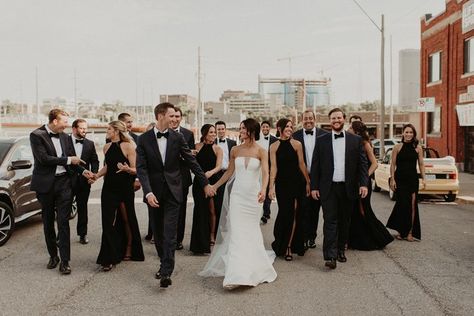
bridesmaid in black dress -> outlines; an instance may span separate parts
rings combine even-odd
[[[217,206],[215,203],[216,197],[206,198],[202,186],[194,182],[192,190],[194,199],[193,222],[191,235],[190,250],[194,253],[200,254],[205,253],[210,253],[211,247],[215,244],[215,240],[217,223],[217,218],[216,214]],[[223,157],[222,149],[218,145],[214,144],[216,137],[216,130],[214,126],[210,124],[205,124],[201,129],[201,138],[200,143],[196,144],[196,159],[209,181],[211,185],[217,182],[221,175],[221,169]]]
[[[278,213],[275,221],[274,230],[274,240],[272,247],[277,256],[284,256],[285,260],[289,261],[293,260],[292,253],[296,253],[301,256],[305,253],[304,243],[303,228],[301,224],[300,208],[302,195],[310,196],[309,177],[304,163],[302,145],[299,141],[292,139],[293,129],[292,122],[285,118],[277,121],[277,128],[280,135],[279,141],[273,143],[270,147],[270,155],[271,165],[269,189],[269,195],[272,199],[277,198],[278,206]]]
[[[394,146],[393,151],[390,171],[391,175],[390,187],[396,194],[396,202],[391,214],[387,223],[387,227],[398,231],[397,240],[405,239],[408,241],[414,241],[414,238],[421,239],[421,232],[418,205],[419,176],[417,170],[417,162],[419,168],[422,180],[422,188],[425,184],[425,173],[423,159],[423,149],[418,143],[416,136],[416,130],[412,124],[408,124],[403,127],[402,143]]]
[[[134,207],[134,189],[133,185],[136,172],[135,165],[136,154],[134,144],[126,134],[127,130],[125,124],[120,121],[114,121],[109,124],[107,131],[107,137],[112,141],[104,146],[105,162],[104,166],[96,175],[96,179],[102,176],[104,176],[101,198],[102,230],[103,228],[101,247],[96,263],[101,265],[103,271],[109,271],[114,265],[119,263],[124,260],[144,261],[144,256],[139,229]]]
[[[355,203],[352,214],[349,234],[348,245],[349,248],[361,250],[369,250],[382,249],[388,244],[393,241],[393,237],[381,222],[376,217],[372,209],[370,200],[372,191],[370,185],[367,196]],[[360,121],[353,121],[351,125],[351,132],[360,136],[363,140],[362,142],[370,165],[368,171],[369,177],[372,177],[378,165],[369,138],[366,125]]]

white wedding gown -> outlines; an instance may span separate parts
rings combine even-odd
[[[261,171],[259,159],[251,157],[236,157],[235,162],[235,178],[227,183],[215,246],[206,265],[198,275],[208,277],[224,276],[223,284],[224,288],[231,288],[242,285],[249,286],[255,286],[261,283],[275,281],[277,274],[273,267],[275,252],[265,250],[262,233],[260,227],[260,220],[262,213],[262,204],[258,203],[257,198],[261,187],[260,180]]]

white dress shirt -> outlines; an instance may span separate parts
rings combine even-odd
[[[331,134],[332,139],[333,157],[334,161],[334,165],[333,182],[345,182],[345,158],[346,136],[344,131],[340,132],[344,134],[344,137],[336,139],[334,135],[336,134],[333,130]]]
[[[223,150],[223,157],[222,166],[222,170],[224,170],[228,169],[229,161],[229,151],[227,142],[227,138],[223,139],[225,140],[224,142],[220,142],[218,138],[217,142],[218,146]]]
[[[313,135],[309,134],[306,134],[306,130],[303,131],[303,138],[304,140],[306,164],[308,172],[310,172],[311,168],[313,152],[314,150],[316,139],[316,127],[311,130],[313,131]]]
[[[266,136],[265,136],[261,133],[260,132],[260,137],[256,144],[258,144],[267,151],[269,150],[269,149],[270,143],[269,145],[270,139],[270,134],[269,134]],[[267,137],[267,139],[264,138]]]
[[[77,156],[80,158],[82,157],[83,145],[83,143],[76,142],[76,140],[82,140],[78,138],[77,138],[73,135],[71,135],[72,140],[74,147],[76,155]]]
[[[60,141],[60,139],[56,137],[51,137],[52,142],[54,146],[57,156],[58,157],[62,157],[63,155],[62,147]],[[58,165],[55,173],[56,175],[61,174],[66,172],[66,168],[64,166],[60,165]],[[46,123],[45,127],[48,134],[51,133],[56,134],[49,128],[47,124]],[[69,157],[67,157],[67,164],[68,166],[71,162],[71,158]]]
[[[159,149],[160,154],[164,165],[166,160],[166,155],[167,139],[166,137],[162,137],[160,138],[156,138]],[[154,127],[155,137],[159,131],[156,127]],[[168,129],[167,129],[162,132],[163,133],[169,132],[168,131]]]

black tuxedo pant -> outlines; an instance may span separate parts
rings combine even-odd
[[[333,182],[328,198],[321,202],[323,210],[324,223],[323,228],[324,237],[323,242],[323,254],[325,260],[336,259],[338,250],[344,250],[346,244],[348,239],[351,215],[355,200],[348,198],[344,182]]]
[[[302,197],[302,211],[304,231],[304,237],[305,241],[311,240],[315,240],[317,236],[317,231],[319,219],[319,215],[321,204],[320,200],[315,200],[311,196],[307,197]]]
[[[180,203],[176,200],[166,186],[161,198],[158,199],[160,208],[153,208],[154,213],[152,217],[153,223],[153,229],[155,244],[160,260],[160,273],[163,275],[171,276],[175,265],[175,253],[177,241],[177,228],[179,213]]]
[[[72,194],[71,179],[66,175],[55,177],[54,185],[49,193],[37,193],[37,197],[42,207],[42,216],[45,238],[48,251],[51,257],[55,257],[58,255],[58,245],[59,247],[59,253],[62,261],[70,261],[70,234],[69,219],[71,208]],[[58,228],[59,246],[57,242],[55,226],[55,218],[56,218]]]
[[[82,237],[87,235],[88,215],[88,202],[90,194],[90,184],[80,182],[82,183],[78,183],[74,190],[74,194],[76,199],[77,211],[77,235]]]
[[[186,184],[184,184],[182,190],[183,191],[182,202],[180,206],[179,213],[178,225],[177,234],[177,242],[182,244],[184,237],[186,221],[186,217],[187,199],[189,191],[189,186]]]

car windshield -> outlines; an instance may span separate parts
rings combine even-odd
[[[7,153],[9,148],[10,148],[12,144],[10,143],[0,143],[0,163],[2,163]]]

